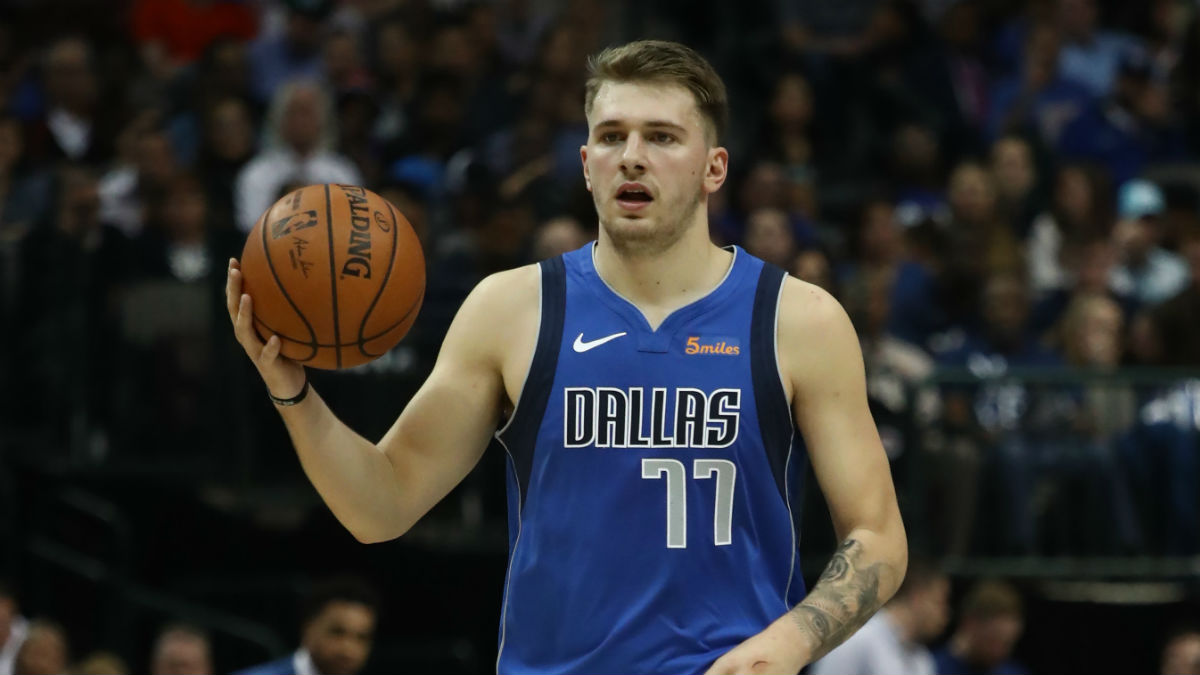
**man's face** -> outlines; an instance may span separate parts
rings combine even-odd
[[[325,675],[351,675],[360,671],[369,656],[375,625],[375,615],[369,608],[361,604],[347,601],[332,601],[304,628],[303,645],[309,651],[317,670]]]
[[[76,112],[81,112],[89,108],[94,103],[97,87],[96,79],[92,69],[88,48],[84,43],[74,40],[68,40],[60,43],[54,47],[47,60],[45,76],[48,93],[53,102]]]
[[[1161,671],[1164,675],[1173,675],[1188,674],[1200,672],[1200,634],[1190,633],[1173,640],[1165,647],[1162,658]]]
[[[970,619],[971,625],[967,632],[969,636],[968,657],[972,663],[990,668],[1000,664],[1008,658],[1023,629],[1023,623],[1018,615],[1000,615],[986,618]]]
[[[990,332],[994,339],[1003,342],[1017,342],[1023,334],[1029,311],[1029,303],[1027,293],[1018,280],[1009,278],[997,278],[989,281],[984,294],[984,313]]]
[[[155,654],[152,665],[152,675],[205,675],[213,672],[208,646],[199,636],[185,634],[174,634],[163,640]]]
[[[307,153],[314,149],[319,141],[324,123],[324,112],[318,92],[313,88],[305,86],[295,89],[285,108],[282,132],[285,141],[300,153]]]
[[[709,194],[719,189],[726,176],[728,153],[724,148],[710,147],[704,123],[693,95],[681,85],[654,83],[607,83],[599,88],[588,120],[590,129],[588,144],[580,149],[584,172],[603,230],[618,247],[630,247],[641,252],[658,252],[672,245],[702,213],[699,208]]]
[[[920,642],[925,642],[940,636],[945,629],[950,617],[949,599],[950,595],[950,584],[947,578],[938,578],[928,583],[925,587],[915,591],[915,596],[913,600],[914,613],[918,619],[916,640]]]
[[[31,675],[52,675],[66,671],[68,658],[67,647],[62,635],[56,630],[44,629],[32,630],[19,651],[16,660],[16,672],[22,672]]]

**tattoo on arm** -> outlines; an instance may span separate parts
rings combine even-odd
[[[887,566],[878,562],[862,566],[863,545],[855,539],[851,538],[844,541],[832,558],[815,586],[802,603],[793,608],[790,615],[804,633],[811,638],[811,661],[823,656],[851,635],[875,613],[882,603],[879,593],[880,577]]]

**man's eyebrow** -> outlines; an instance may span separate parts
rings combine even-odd
[[[681,133],[686,133],[685,127],[676,123],[665,120],[650,120],[642,123],[642,126],[657,128],[666,128],[674,130]],[[605,128],[622,127],[628,125],[624,121],[616,119],[609,119],[597,123],[594,128],[598,129]]]

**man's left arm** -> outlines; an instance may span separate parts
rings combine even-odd
[[[845,312],[833,297],[814,286],[789,278],[782,292],[777,336],[779,367],[791,400],[795,422],[805,441],[816,476],[826,500],[840,544],[820,578],[805,600],[763,630],[717,660],[707,674],[745,673],[793,673],[829,652],[863,625],[896,591],[907,568],[907,544],[888,463],[867,403],[864,368],[858,338]]]

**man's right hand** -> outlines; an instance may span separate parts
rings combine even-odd
[[[299,394],[305,385],[306,376],[303,366],[280,355],[281,341],[277,335],[271,335],[264,344],[253,326],[253,310],[251,296],[242,292],[242,274],[238,260],[231,257],[227,273],[226,296],[227,309],[234,328],[236,338],[259,372],[271,395],[280,398],[290,398]]]

